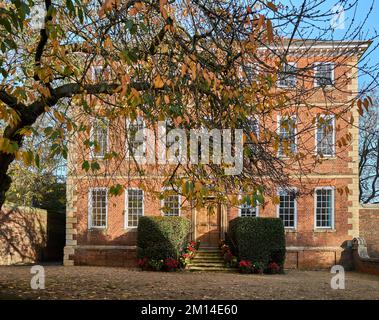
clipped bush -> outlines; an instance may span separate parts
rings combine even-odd
[[[244,217],[238,217],[230,221],[229,228],[229,233],[237,247],[239,260],[254,261],[260,261],[265,267],[268,263],[273,262],[277,263],[282,270],[285,259],[285,238],[284,227],[281,219],[277,218]]]
[[[168,258],[178,259],[180,254],[180,250],[187,242],[187,237],[190,230],[190,223],[187,219],[180,217],[145,216],[139,218],[137,239],[138,253],[138,257],[141,258],[147,257],[154,260],[164,260]]]

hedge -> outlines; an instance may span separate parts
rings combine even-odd
[[[277,218],[244,217],[239,217],[230,221],[229,228],[229,233],[236,245],[239,259],[242,260],[248,260],[252,262],[262,262],[265,266],[270,262],[276,262],[282,269],[285,261],[285,238],[284,227],[281,219]]]
[[[187,237],[190,230],[190,221],[182,217],[177,217],[145,216],[139,218],[137,239],[138,257],[142,258],[146,257],[157,260],[169,258],[173,258],[177,259],[179,256],[179,251],[187,241]]]

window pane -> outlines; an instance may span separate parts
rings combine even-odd
[[[282,156],[286,155],[289,153],[295,153],[296,151],[296,118],[283,117],[280,119],[279,128],[279,155]]]
[[[315,71],[316,83],[319,86],[323,86],[332,85],[333,83],[333,64],[329,63],[321,63],[316,65]]]
[[[332,227],[333,204],[333,191],[330,189],[317,189],[316,192],[316,226],[319,227],[325,227],[329,228]]]
[[[128,206],[127,210],[128,222],[128,227],[137,227],[138,225],[138,221],[139,217],[143,215],[143,191],[139,189],[131,189],[127,190],[127,200]]]
[[[107,152],[108,134],[108,124],[106,120],[100,119],[95,119],[92,123],[92,137],[91,141],[92,141],[94,145],[92,147],[92,156],[95,157],[104,157],[105,153]]]
[[[180,198],[178,194],[169,194],[171,195],[166,195],[163,201],[163,207],[162,211],[163,211],[165,216],[179,216],[180,208],[180,202],[179,198]]]
[[[128,152],[131,155],[135,154],[137,149],[144,144],[144,141],[141,141],[141,139],[137,139],[137,132],[144,129],[145,128],[145,124],[143,120],[144,119],[139,118],[134,121],[129,122],[127,125],[127,142],[126,140]],[[143,153],[145,153],[145,150],[143,150]]]
[[[284,227],[290,228],[294,228],[295,226],[295,195],[293,192],[289,193],[282,191],[279,195],[280,200],[279,209],[279,216],[282,220],[284,225]]]
[[[295,87],[296,85],[296,66],[293,64],[283,64],[282,66],[282,70],[279,74],[279,77],[278,82],[279,86],[290,87]]]
[[[106,221],[107,199],[107,191],[104,189],[93,189],[90,194],[91,200],[90,205],[91,203],[91,223],[90,227],[106,227]]]
[[[316,135],[317,141],[317,153],[321,155],[330,156],[334,154],[334,116],[319,116],[317,123],[317,131]]]

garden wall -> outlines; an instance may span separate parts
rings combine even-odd
[[[114,267],[137,267],[137,251],[135,246],[112,246],[92,245],[90,246],[79,246],[75,249],[75,253],[72,259],[75,265],[107,266]]]
[[[359,233],[360,237],[364,238],[367,244],[368,253],[370,257],[379,257],[379,204],[365,204],[367,205],[362,205],[359,211],[360,215],[359,227],[360,231]]]
[[[25,207],[14,207],[14,208],[3,206],[3,210],[0,211],[0,265],[22,264],[27,263],[34,263],[41,260],[45,246],[46,248],[47,230],[47,211],[41,209]]]

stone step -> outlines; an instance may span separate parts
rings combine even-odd
[[[221,264],[219,263],[223,264],[225,263],[224,260],[201,260],[193,261],[192,259],[191,265],[194,264],[210,263],[216,263]]]
[[[225,267],[225,266],[224,262],[217,262],[219,263],[211,262],[212,263],[206,262],[193,262],[195,263],[191,263],[190,266],[191,267],[195,266],[196,267]]]
[[[209,271],[216,272],[237,272],[237,269],[233,268],[223,267],[203,267],[193,266],[189,266],[189,267],[188,271],[193,272],[211,272]]]
[[[196,258],[192,259],[192,261],[197,262],[199,261],[204,262],[221,262],[225,261],[221,258],[207,258],[203,257],[205,258]]]
[[[199,254],[216,254],[221,255],[221,251],[220,250],[214,251],[202,251],[200,250],[196,253]]]
[[[216,259],[220,259],[224,258],[220,255],[195,255],[194,259],[197,258],[205,258]]]

